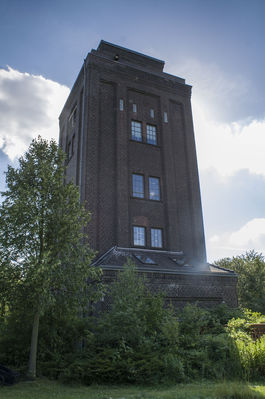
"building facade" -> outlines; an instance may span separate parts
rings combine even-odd
[[[111,280],[127,259],[132,258],[141,273],[147,273],[151,285],[155,290],[162,286],[164,290],[175,287],[169,297],[183,303],[190,300],[214,304],[224,301],[236,306],[236,276],[231,272],[207,264],[198,174],[191,108],[191,88],[183,79],[163,72],[164,62],[101,40],[97,49],[90,52],[86,59],[60,116],[60,145],[67,154],[67,164],[66,181],[72,180],[79,186],[81,199],[91,213],[91,220],[88,226],[88,243],[97,253],[96,265],[100,265],[105,272],[105,278]],[[199,277],[206,280],[201,280],[199,289],[197,283]]]

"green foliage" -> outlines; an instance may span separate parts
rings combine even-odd
[[[28,360],[29,355],[30,341],[30,337],[32,325],[32,318],[30,314],[25,313],[21,313],[17,311],[13,311],[8,313],[5,318],[0,325],[0,364],[5,364],[10,366],[21,371],[25,371]]]
[[[152,296],[146,287],[145,281],[137,275],[133,265],[126,265],[124,272],[120,273],[117,282],[113,283],[109,293],[113,301],[112,307],[109,312],[102,314],[98,319],[96,324],[90,322],[88,338],[82,351],[69,362],[61,376],[62,381],[76,381],[90,384],[94,382],[118,383],[143,383],[178,382],[196,379],[228,379],[245,377],[244,368],[241,355],[231,329],[227,329],[226,325],[233,316],[243,315],[242,311],[228,309],[224,304],[210,311],[202,309],[193,305],[188,305],[176,316],[171,308],[165,309],[163,303],[163,296],[160,294]]]
[[[263,320],[260,314],[230,309],[223,305],[211,310],[202,309],[194,305],[188,305],[176,316],[172,309],[164,307],[162,294],[151,295],[147,287],[146,281],[139,277],[133,265],[129,264],[119,275],[117,281],[113,283],[107,294],[112,298],[112,306],[110,310],[100,315],[95,320],[87,318],[79,330],[72,330],[70,335],[83,338],[83,349],[74,348],[72,343],[67,343],[71,349],[68,353],[61,351],[61,362],[54,356],[46,356],[45,371],[46,375],[58,377],[65,382],[76,382],[88,384],[97,383],[136,383],[147,384],[172,383],[200,379],[222,380],[226,379],[259,378],[264,377],[264,339],[255,342],[250,338],[249,323]]]
[[[179,324],[180,340],[180,353],[184,363],[185,369],[185,373],[188,377],[193,379],[200,378],[207,378],[214,379],[239,377],[241,372],[241,367],[239,359],[237,355],[235,346],[231,338],[225,331],[225,324],[233,312],[224,305],[218,307],[211,311],[203,309],[193,305],[187,305],[183,310],[180,315],[181,320]],[[234,310],[234,315],[238,312]]]
[[[254,311],[265,314],[265,265],[264,256],[253,251],[249,251],[242,255],[235,257],[221,259],[215,262],[216,265],[233,270],[238,274],[238,295],[239,305],[244,308],[248,308]]]
[[[258,313],[245,310],[243,314],[242,318],[236,319],[231,319],[228,323],[226,328],[229,334],[232,338],[235,343],[240,360],[242,368],[243,375],[245,379],[250,379],[265,378],[265,335],[261,336],[260,339],[254,340],[251,337],[251,332],[248,324],[255,323],[265,323],[265,316]]]
[[[89,385],[95,383],[118,383],[151,384],[183,382],[208,379],[212,380],[247,379],[257,380],[265,377],[265,335],[255,342],[250,336],[250,323],[265,322],[265,316],[248,310],[229,309],[225,304],[210,310],[203,309],[195,305],[188,305],[176,315],[172,308],[164,308],[163,294],[151,295],[146,281],[139,275],[132,264],[128,264],[118,276],[117,281],[110,285],[107,295],[112,298],[112,305],[110,310],[93,317],[80,318],[75,312],[70,318],[69,313],[57,312],[56,305],[51,305],[41,318],[39,334],[39,374],[58,379],[64,382],[77,382]],[[22,331],[28,328],[30,320],[26,314],[12,312],[1,326],[0,353],[0,364],[5,358],[16,365],[20,364],[21,356],[26,356],[26,351],[22,349],[29,344],[29,338],[16,337],[18,326]],[[248,397],[245,390],[231,390],[231,397]],[[225,397],[226,390],[222,388],[216,397]],[[5,351],[5,347],[13,348]],[[15,353],[20,353],[18,359]]]
[[[26,154],[19,159],[19,165],[17,169],[9,166],[6,175],[7,190],[1,195],[5,198],[0,208],[0,253],[1,257],[0,270],[0,298],[2,318],[7,317],[9,313],[14,314],[27,315],[27,322],[31,316],[32,333],[31,350],[33,358],[36,356],[39,318],[52,309],[58,314],[70,314],[79,311],[81,306],[87,304],[87,300],[97,297],[96,283],[99,277],[98,272],[90,266],[92,254],[88,247],[83,244],[85,238],[84,229],[89,219],[89,214],[80,203],[78,188],[72,183],[64,184],[64,155],[54,141],[49,142],[40,138],[33,140]],[[87,284],[88,279],[96,284]]]
[[[112,299],[112,306],[109,312],[103,313],[92,330],[94,338],[86,342],[84,350],[77,357],[74,363],[69,365],[61,377],[65,381],[77,380],[86,383],[99,382],[126,382],[157,383],[161,381],[180,381],[184,378],[182,362],[178,355],[178,322],[171,309],[163,309],[163,298],[160,294],[152,296],[143,281],[137,274],[133,265],[129,264],[119,275],[117,282],[113,283],[109,293]]]
[[[143,386],[135,385],[99,385],[97,384],[89,386],[79,385],[64,385],[56,381],[52,381],[42,378],[30,383],[26,382],[22,382],[13,386],[1,388],[2,397],[6,399],[27,399],[31,398],[46,399],[54,398],[59,399],[122,399],[120,398],[129,399],[260,399],[264,399],[265,391],[265,385],[247,384],[243,382],[227,382],[223,381],[218,383],[210,382],[209,381],[197,383],[170,385]]]

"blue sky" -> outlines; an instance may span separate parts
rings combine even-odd
[[[134,0],[62,1],[0,0],[0,177],[9,163],[14,163],[38,133],[47,138],[58,137],[57,117],[82,65],[83,59],[92,48],[96,48],[101,39],[165,60],[165,71],[185,78],[187,83],[193,86],[192,101],[208,255],[210,261],[222,257],[240,254],[250,249],[265,252],[265,163],[264,159],[265,141],[265,59],[264,55],[265,19],[265,0],[163,0]],[[3,189],[4,176],[0,184]]]

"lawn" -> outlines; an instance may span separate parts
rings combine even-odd
[[[238,399],[265,398],[265,385],[257,384],[245,384],[240,382],[214,383],[209,382],[194,384],[180,384],[172,386],[159,386],[151,387],[129,386],[109,386],[105,385],[81,386],[71,386],[63,385],[57,382],[44,379],[39,379],[33,382],[20,382],[19,384],[9,387],[4,387],[0,388],[0,398],[3,399],[187,399],[191,398],[196,399]]]

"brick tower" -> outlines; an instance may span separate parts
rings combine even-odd
[[[90,52],[86,59],[60,116],[60,145],[67,153],[67,165],[66,180],[72,180],[79,185],[81,198],[91,213],[91,221],[88,227],[89,244],[98,254],[95,264],[103,267],[105,279],[112,279],[129,257],[136,263],[139,271],[146,273],[154,290],[163,286],[169,299],[181,305],[187,301],[196,301],[210,305],[225,301],[234,306],[236,302],[236,278],[235,273],[206,264],[205,243],[191,107],[191,86],[186,84],[184,79],[163,72],[164,62],[101,40],[97,49]]]

